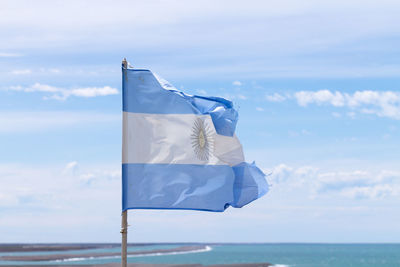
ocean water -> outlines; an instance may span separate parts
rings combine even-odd
[[[164,263],[179,264],[200,263],[204,265],[235,263],[247,263],[268,262],[278,266],[315,267],[370,267],[374,266],[385,267],[400,267],[400,244],[249,244],[221,245],[209,244],[205,249],[189,252],[148,255],[144,256],[130,256],[127,262],[136,263]],[[34,264],[38,265],[49,264],[100,264],[105,263],[120,262],[120,257],[107,257],[103,258],[77,258],[71,261],[55,262],[10,262],[0,261],[0,264]],[[137,247],[130,248],[131,251],[159,249],[174,248],[180,245],[153,245],[155,246]],[[119,251],[119,248],[104,248],[100,249],[82,250],[78,253],[95,252],[114,252]],[[55,252],[34,252],[27,253],[20,252],[18,253],[1,253],[0,255],[12,255],[55,254]],[[70,251],[64,253],[79,252],[77,251]]]

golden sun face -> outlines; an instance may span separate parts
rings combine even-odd
[[[211,132],[210,128],[207,123],[205,123],[202,119],[198,118],[199,119],[196,119],[192,128],[191,141],[195,154],[197,158],[203,161],[205,161],[209,160],[210,154],[211,156],[212,142]]]

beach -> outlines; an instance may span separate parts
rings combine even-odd
[[[52,267],[61,265],[65,267],[69,266],[74,267],[80,266],[89,267],[95,266],[112,267],[122,266],[120,263],[88,264],[64,264],[75,259],[93,259],[116,258],[120,257],[120,252],[105,253],[95,252],[94,251],[104,249],[119,248],[119,244],[67,244],[63,245],[55,244],[8,244],[4,245],[0,245],[0,262],[19,262],[16,264],[0,265],[3,266],[39,266],[36,264],[29,264],[28,262],[43,262],[40,266]],[[147,247],[151,247],[151,244],[137,244],[129,246],[140,250],[128,252],[128,256],[153,256],[174,254],[197,253],[207,251],[209,247],[206,245],[181,245],[176,247],[164,249],[153,249],[143,250]],[[146,267],[200,267],[205,265],[199,264],[158,264],[136,263],[129,263],[128,267],[137,267],[141,266]],[[226,264],[206,265],[213,267],[267,267],[272,265],[268,263],[242,263],[240,264]],[[56,262],[61,264],[46,264],[49,262]],[[21,262],[27,262],[26,264],[21,264]],[[71,251],[70,254],[65,252]],[[92,252],[84,252],[86,251],[92,251]]]
[[[77,258],[97,258],[112,257],[116,257],[120,255],[120,253],[116,252],[114,253],[97,253],[61,254],[39,255],[17,256],[0,256],[0,260],[9,261],[62,261]],[[142,251],[128,252],[128,256],[139,255],[152,255],[173,253],[177,253],[192,252],[201,251],[207,248],[204,245],[202,246],[181,246],[177,248],[167,249],[162,249],[148,250]],[[80,248],[83,249],[91,249],[94,247],[89,246],[89,248]],[[68,250],[65,247],[64,250]],[[101,248],[100,246],[96,248]],[[76,250],[76,247],[73,248]]]
[[[197,264],[147,264],[137,263],[135,264],[128,264],[128,267],[202,267],[205,265]],[[273,265],[266,263],[250,263],[248,264],[231,264],[209,265],[206,266],[210,267],[268,267]],[[112,264],[107,264],[85,265],[62,265],[64,267],[92,267],[96,266],[107,267],[120,267],[122,263],[116,263]],[[32,266],[38,266],[36,265],[2,265],[0,266],[7,267],[11,267]],[[50,267],[59,267],[60,265],[41,265],[39,266]]]

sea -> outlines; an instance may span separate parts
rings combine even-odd
[[[204,265],[221,264],[258,263],[267,262],[272,264],[276,267],[285,267],[289,266],[304,267],[371,267],[375,266],[384,267],[400,267],[400,244],[205,244],[203,248],[185,252],[156,253],[145,255],[136,255],[128,257],[128,263],[151,263],[174,264],[188,264],[199,263]],[[69,264],[99,264],[120,262],[120,257],[116,256],[95,258],[89,257],[78,257],[71,259],[59,261],[37,262],[0,261],[0,265],[37,265],[54,264],[58,265]],[[56,252],[1,252],[0,256],[9,255],[19,255],[68,254],[107,253],[120,251],[120,247],[109,247],[111,248],[92,249]],[[160,250],[177,248],[187,244],[155,244],[153,245],[129,247],[128,251]]]

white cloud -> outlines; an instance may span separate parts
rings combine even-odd
[[[345,107],[349,109],[347,115],[352,118],[355,118],[357,112],[367,114],[373,114],[378,116],[391,118],[394,119],[400,119],[400,92],[390,91],[373,91],[369,90],[361,91],[357,91],[353,93],[345,93],[338,91],[332,91],[324,89],[326,90],[312,91],[299,91],[285,97],[278,94],[268,95],[266,97],[267,101],[280,102],[293,98],[296,100],[299,106],[306,107],[313,104],[320,106],[324,105],[331,106],[338,108]],[[340,113],[334,112],[331,114],[335,117],[341,117]]]
[[[118,89],[107,86],[103,86],[105,87],[90,87],[73,89],[67,90],[67,93],[64,93],[64,96],[69,96],[71,95],[81,97],[92,97],[101,96],[114,95],[119,93]]]
[[[357,170],[351,171],[324,171],[320,169],[309,166],[304,166],[296,168],[284,164],[280,164],[272,169],[267,171],[273,173],[270,177],[270,182],[275,190],[283,189],[287,191],[296,190],[302,190],[308,197],[315,198],[331,198],[344,199],[348,198],[355,199],[380,199],[400,196],[400,171],[386,171],[388,170],[372,171]]]
[[[50,74],[60,74],[61,72],[61,70],[56,68],[46,68],[40,67],[42,68],[32,69],[19,69],[11,71],[8,73],[15,75],[33,74],[37,75]],[[75,71],[78,72],[80,71]],[[90,72],[85,72],[88,73]]]
[[[340,193],[342,196],[354,198],[358,199],[363,198],[379,199],[392,196],[396,197],[400,195],[400,172],[390,172],[383,170],[376,173],[372,173],[364,171],[342,172],[327,173],[319,175],[319,180],[318,191],[322,193],[332,191]]]
[[[238,93],[237,98],[242,100],[246,100],[247,98],[245,95],[239,94]]]
[[[345,114],[352,119],[355,119],[356,115],[356,113],[352,111],[348,112]]]
[[[6,89],[14,91],[33,92],[38,92],[53,93],[49,96],[46,96],[45,99],[50,99],[65,100],[71,96],[89,98],[93,97],[102,96],[114,95],[119,93],[118,89],[109,86],[99,87],[86,87],[69,89],[61,88],[39,83],[36,83],[30,87],[12,86]]]
[[[307,106],[308,104],[315,103],[319,105],[328,103],[334,106],[335,106],[339,107],[344,105],[344,99],[345,101],[343,94],[337,91],[333,93],[328,90],[321,90],[316,92],[310,91],[304,91],[296,92],[294,95],[297,101],[300,106]]]
[[[8,53],[0,52],[0,57],[19,57],[23,55],[16,53]]]
[[[20,70],[14,70],[10,72],[11,74],[16,75],[25,75],[30,74],[33,72],[29,69],[22,69]]]
[[[61,72],[59,69],[54,68],[50,68],[49,70],[48,68],[48,72],[55,74],[57,74]]]
[[[276,166],[271,170],[273,171],[267,171],[267,173],[271,172],[272,174],[271,178],[273,183],[281,183],[286,181],[290,178],[292,177],[293,169],[293,168],[288,166],[284,164],[279,164],[281,165]]]
[[[84,227],[100,223],[110,230],[110,215],[116,223],[115,228],[118,227],[120,204],[120,182],[121,172],[119,164],[92,166],[81,166],[83,170],[72,172],[64,170],[77,167],[77,162],[65,164],[67,166],[32,166],[24,164],[16,164],[0,165],[1,186],[0,191],[0,208],[2,212],[0,216],[0,235],[6,236],[7,229],[19,224],[18,215],[24,214],[29,220],[29,228],[25,221],[22,225],[21,230],[30,235],[34,234],[32,229],[52,228],[56,226],[59,232],[69,231],[70,237],[64,237],[68,240],[74,239],[78,241],[79,236],[72,230],[75,226]],[[52,217],[51,223],[45,218]],[[30,239],[25,236],[21,240]],[[11,211],[18,209],[17,213]],[[17,240],[19,235],[14,235]]]
[[[232,84],[235,86],[240,86],[243,84],[239,81],[234,81]]]
[[[63,92],[64,90],[65,89],[55,87],[48,85],[37,83],[36,82],[33,86],[26,88],[24,88],[18,87],[22,89],[19,89],[25,92],[53,92],[51,93],[59,92]]]
[[[292,130],[288,131],[288,135],[291,137],[297,137],[302,135],[303,136],[311,135],[311,132],[307,131],[309,130],[303,129],[300,131],[294,131]]]
[[[239,99],[242,100],[247,100],[248,98],[247,96],[239,93],[237,94],[228,93],[224,93],[219,95],[224,98],[232,101],[235,100]]]
[[[271,225],[279,232],[274,238],[275,242],[282,241],[282,235],[292,231],[285,239],[300,241],[316,232],[326,233],[327,223],[333,232],[343,232],[342,225],[357,232],[346,241],[357,241],[356,236],[365,231],[362,222],[377,219],[392,222],[388,224],[370,224],[380,231],[383,226],[389,227],[387,234],[398,227],[398,201],[399,193],[394,190],[399,183],[397,172],[374,172],[358,171],[342,172],[338,171],[330,172],[307,166],[295,167],[281,164],[273,168],[273,174],[267,178],[272,185],[271,191],[265,196],[242,209],[228,209],[221,218],[218,214],[192,211],[166,211],[136,210],[130,218],[130,223],[135,225],[136,233],[135,240],[142,242],[171,241],[181,241],[216,242],[227,239],[220,230],[228,228],[233,231],[244,224],[249,228],[245,233],[230,237],[229,242],[248,240],[261,242],[266,238],[259,233],[270,233]],[[1,186],[0,191],[0,234],[4,242],[23,242],[30,239],[39,242],[102,242],[106,240],[116,242],[121,238],[119,233],[121,208],[121,174],[120,163],[90,166],[74,161],[57,166],[44,166],[17,164],[0,165]],[[322,234],[309,240],[314,242],[326,239],[333,242],[338,237]],[[306,235],[295,236],[298,231],[289,228],[293,223],[300,225]],[[321,182],[332,184],[331,189],[324,192],[319,190]],[[334,191],[336,177],[339,183],[348,183],[339,186]],[[377,179],[373,179],[377,173],[383,174]],[[193,233],[193,226],[200,230]],[[25,219],[29,217],[29,227]],[[44,231],[51,234],[43,235]]]
[[[78,168],[78,163],[77,161],[73,161],[68,163],[67,163],[64,169],[63,173],[66,174],[72,174],[76,173],[76,172]]]
[[[6,30],[1,36],[0,48],[4,51],[12,51],[19,48],[24,50],[36,49],[78,49],[83,52],[96,46],[96,51],[101,54],[118,45],[122,50],[128,51],[134,48],[150,60],[155,50],[175,48],[179,53],[169,55],[175,60],[165,60],[166,64],[160,67],[168,70],[168,74],[193,76],[228,75],[234,79],[246,79],[243,77],[321,77],[400,76],[400,66],[383,56],[378,64],[368,64],[366,57],[348,55],[371,54],[377,57],[383,51],[396,52],[394,43],[398,32],[397,26],[400,21],[397,12],[399,4],[394,1],[388,1],[372,4],[359,1],[336,1],[331,3],[312,1],[301,4],[296,1],[255,1],[256,4],[248,5],[239,1],[219,1],[215,4],[211,1],[188,1],[183,4],[175,0],[163,2],[149,1],[141,3],[133,3],[126,1],[115,3],[101,2],[96,7],[96,12],[92,14],[90,5],[75,0],[60,5],[45,1],[34,5],[17,5],[11,1],[3,5],[0,11],[0,25],[11,28],[18,28],[20,34],[11,33]],[[127,33],[120,25],[132,25]],[[185,64],[187,57],[196,64]],[[160,64],[156,59],[151,65]],[[226,58],[235,58],[234,63]],[[309,56],[300,58],[306,52]],[[376,36],[373,41],[370,36]],[[101,45],[96,40],[102,40]]]
[[[286,100],[286,97],[277,93],[275,93],[271,95],[266,95],[265,97],[267,101],[274,102],[282,102]]]
[[[61,111],[41,112],[30,111],[8,112],[5,111],[0,113],[0,133],[12,133],[35,132],[39,132],[62,129],[67,127],[100,124],[119,123],[122,117],[118,114],[110,114],[91,112],[84,111],[78,112]]]
[[[121,25],[130,24],[133,30],[150,27],[159,27],[165,25],[181,26],[208,21],[213,21],[212,26],[219,19],[238,26],[244,21],[257,20],[261,19],[276,24],[279,18],[290,18],[303,19],[299,25],[290,22],[286,28],[286,23],[279,28],[271,27],[265,37],[271,40],[286,38],[292,35],[294,41],[297,36],[306,35],[297,42],[292,42],[287,46],[294,46],[308,38],[310,43],[320,47],[328,42],[335,43],[335,37],[348,38],[354,38],[351,33],[357,36],[369,36],[373,33],[380,32],[399,32],[395,26],[398,21],[397,12],[398,5],[395,1],[382,3],[378,5],[366,4],[361,1],[337,1],[330,3],[315,1],[300,4],[294,1],[268,1],[268,4],[263,1],[255,1],[251,6],[239,1],[219,1],[215,3],[211,1],[203,1],[199,2],[189,1],[183,5],[180,1],[173,1],[161,2],[149,1],[134,4],[129,1],[123,1],[116,3],[103,2],[96,6],[96,12],[90,16],[86,16],[92,7],[79,1],[70,1],[66,4],[56,4],[46,1],[39,3],[34,6],[28,5],[22,7],[12,2],[3,5],[0,14],[0,24],[29,29],[33,27],[37,30],[35,40],[42,37],[51,38],[57,42],[66,41],[61,35],[71,29],[76,31],[75,35],[82,38],[79,33],[88,33],[87,30],[106,25],[110,28],[104,29],[111,32]],[[236,43],[242,38],[236,38],[237,31],[227,31],[219,33],[215,36],[221,39],[234,34]],[[349,12],[356,7],[360,9],[360,13]],[[296,26],[303,29],[302,33],[297,33]],[[249,32],[246,24],[241,26],[246,29],[243,33]],[[72,15],[75,19],[73,21],[69,19]],[[261,42],[262,46],[269,42]],[[213,3],[213,9],[208,8]],[[315,27],[305,27],[313,24]],[[210,31],[205,26],[204,31]],[[50,34],[60,32],[60,35]],[[240,10],[240,17],[236,16]],[[257,36],[259,41],[262,36]],[[170,12],[162,12],[166,9]],[[197,31],[193,34],[199,35]],[[98,33],[93,31],[92,35]],[[168,35],[174,32],[169,31]],[[89,35],[88,40],[93,36]]]
[[[196,90],[197,94],[204,96],[208,94],[207,93],[205,90],[201,89],[198,89]],[[182,90],[184,89],[182,88],[181,88]]]
[[[264,77],[321,77],[400,76],[400,65],[385,57],[387,53],[396,52],[396,37],[399,31],[397,26],[400,21],[398,14],[399,3],[395,1],[387,1],[376,3],[357,1],[340,1],[330,2],[310,1],[301,4],[297,1],[254,1],[251,6],[239,1],[219,1],[215,4],[211,1],[188,1],[184,3],[174,1],[148,1],[141,3],[122,1],[117,3],[105,2],[98,3],[94,14],[90,5],[76,1],[69,1],[63,4],[56,4],[46,1],[32,5],[28,4],[21,6],[10,1],[2,6],[0,13],[0,24],[5,29],[0,44],[1,51],[12,51],[19,48],[27,50],[38,48],[43,49],[57,49],[62,54],[65,49],[78,49],[83,52],[96,46],[96,51],[101,54],[118,45],[122,51],[134,50],[147,53],[148,63],[155,51],[175,49],[178,53],[169,55],[175,60],[165,60],[166,64],[162,67],[180,75],[204,76],[224,74],[241,80],[243,76]],[[355,56],[361,53],[382,59],[374,64],[368,64],[369,57]],[[131,25],[128,33],[119,25]],[[178,66],[188,59],[195,63]],[[7,30],[18,28],[19,35]],[[306,53],[308,57],[300,57]],[[102,40],[101,46],[97,40]],[[199,52],[193,53],[193,49]]]
[[[256,110],[261,112],[265,110],[261,107],[256,107]]]
[[[390,196],[394,195],[396,196],[400,194],[400,186],[396,185],[397,186],[393,186],[388,184],[383,184],[385,185],[362,186],[350,188],[343,190],[342,194],[348,197],[353,198],[360,199],[364,198],[381,199]]]

